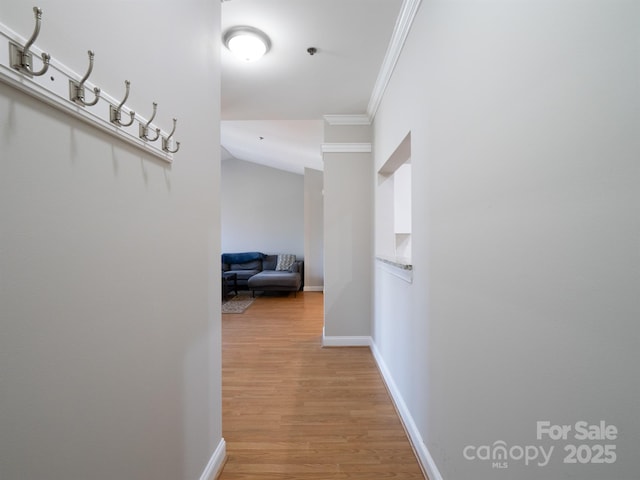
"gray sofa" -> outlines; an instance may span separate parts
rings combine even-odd
[[[297,292],[303,288],[304,262],[296,259],[291,266],[285,270],[277,269],[278,263],[278,255],[269,255],[258,252],[243,252],[239,253],[222,253],[222,271],[226,273],[234,273],[237,277],[238,288],[249,290],[255,295],[255,291],[276,291]]]

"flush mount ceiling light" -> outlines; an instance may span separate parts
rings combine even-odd
[[[225,45],[234,55],[243,60],[249,62],[257,60],[267,53],[270,47],[270,41],[267,35],[263,32],[253,27],[246,26],[233,27],[226,31],[223,37],[223,41]]]

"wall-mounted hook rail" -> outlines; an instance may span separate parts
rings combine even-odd
[[[129,97],[130,83],[125,81],[126,90],[124,97],[115,98],[97,87],[88,79],[92,72],[94,56],[93,52],[89,51],[89,68],[83,76],[62,63],[57,58],[53,59],[36,44],[41,26],[42,11],[36,7],[34,9],[36,24],[30,40],[20,35],[0,21],[0,45],[5,44],[10,48],[0,48],[0,82],[8,85],[72,117],[88,124],[111,136],[163,161],[173,163],[173,154],[180,146],[173,137],[176,127],[176,120],[170,134],[152,124],[156,114],[157,105],[154,101],[153,116],[149,119],[135,113],[125,105]],[[40,58],[45,64],[40,71],[33,72],[33,61]],[[85,90],[95,92],[95,98],[90,103],[84,100]],[[81,106],[93,106],[93,108],[77,108]],[[163,142],[154,142],[159,138],[163,138]]]
[[[157,103],[153,101],[153,113],[147,123],[145,124],[140,123],[139,128],[139,137],[147,141],[153,142],[157,140],[160,136],[160,128],[155,128],[156,136],[152,138],[148,136],[150,126],[157,113]]]
[[[180,147],[180,142],[175,141],[175,149],[171,150],[170,147],[172,138],[175,132],[176,128],[177,119],[173,117],[173,127],[171,133],[165,138],[164,136],[162,139],[162,150],[168,153],[177,153]]]
[[[37,7],[33,7],[34,14],[36,22],[34,30],[30,39],[25,43],[24,47],[20,47],[20,45],[14,42],[10,42],[10,51],[11,67],[30,77],[43,75],[48,70],[51,57],[46,53],[42,53],[41,57],[43,62],[43,67],[37,72],[33,71],[33,54],[29,51],[39,34],[41,24],[42,10]]]
[[[125,79],[125,83],[126,91],[125,96],[121,102],[117,107],[110,105],[110,122],[122,127],[126,127],[132,125],[134,121],[135,115],[135,111],[130,111],[130,121],[127,123],[123,123],[121,120],[121,115],[122,109],[125,103],[128,98],[130,90],[130,81]]]
[[[70,79],[69,84],[69,96],[70,100],[83,107],[96,105],[100,98],[100,88],[96,86],[93,90],[96,98],[91,102],[85,102],[84,84],[92,72],[94,60],[94,52],[90,50],[88,51],[89,61],[89,67],[86,73],[79,83]]]

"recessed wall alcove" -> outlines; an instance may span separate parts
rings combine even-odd
[[[411,160],[411,133],[409,132],[378,171],[378,180],[377,184],[378,194],[378,212],[376,220],[378,232],[376,250],[376,258],[388,266],[392,267],[390,271],[411,282],[412,260],[411,248],[412,236],[412,183]]]

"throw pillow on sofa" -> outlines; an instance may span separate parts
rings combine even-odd
[[[292,266],[296,260],[296,255],[288,254],[279,254],[278,257],[276,266],[275,271],[289,271]]]

